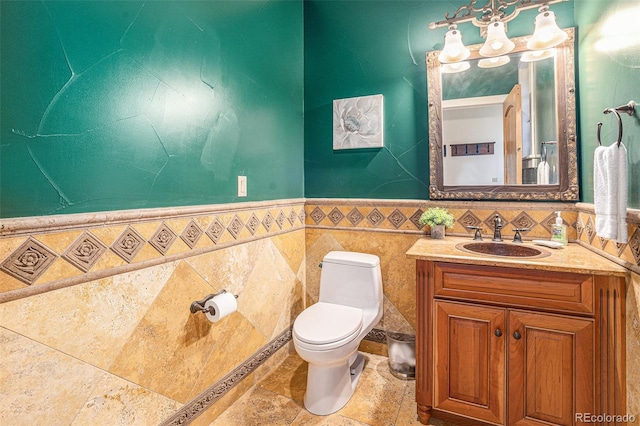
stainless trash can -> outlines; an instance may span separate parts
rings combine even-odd
[[[386,333],[388,348],[388,359],[390,371],[394,377],[404,380],[411,380],[415,379],[415,335],[387,331]]]

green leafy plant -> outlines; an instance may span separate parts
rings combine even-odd
[[[431,227],[437,225],[444,225],[448,228],[453,228],[454,220],[453,215],[443,208],[439,207],[433,207],[425,211],[420,217],[419,222],[423,225],[428,225]]]

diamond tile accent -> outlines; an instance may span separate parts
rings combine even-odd
[[[537,221],[525,212],[523,211],[510,223],[516,228],[526,228],[531,229],[537,225]]]
[[[331,221],[334,225],[338,225],[339,222],[345,217],[343,213],[336,207],[335,207],[329,212],[328,216]]]
[[[585,226],[585,231],[590,244],[591,244],[596,234],[594,225],[591,217],[589,217]],[[550,228],[548,232],[551,232]]]
[[[263,227],[268,231],[270,231],[270,229],[274,222],[274,219],[270,212],[267,212],[262,222]]]
[[[221,221],[216,217],[214,219],[206,231],[207,235],[216,245],[224,233],[225,229]]]
[[[130,263],[133,259],[143,247],[145,242],[144,238],[133,228],[130,225],[118,238],[111,247],[112,250],[128,263]]]
[[[286,218],[285,214],[281,210],[276,218],[276,222],[280,228],[281,229],[282,229]]]
[[[291,225],[294,226],[297,218],[297,214],[296,214],[294,209],[292,208],[289,214],[288,219]]]
[[[301,208],[300,212],[298,213],[298,217],[301,224],[304,224],[305,222],[306,214],[304,208]]]
[[[640,266],[640,227],[636,227],[635,232],[629,240],[628,244],[631,252],[637,265]]]
[[[347,220],[354,226],[356,226],[364,219],[364,215],[356,208],[353,208],[346,216]]]
[[[474,213],[468,210],[457,220],[466,230],[468,226],[469,227],[476,227],[484,224]],[[490,229],[493,229],[493,223],[492,221]],[[470,232],[474,232],[473,230],[467,230]]]
[[[585,228],[585,227],[583,223],[581,215],[580,217],[579,215],[576,223],[577,237],[579,240]]]
[[[17,279],[28,285],[32,285],[51,265],[58,257],[55,253],[33,238],[30,237],[17,249],[0,265],[0,269]]]
[[[406,216],[405,216],[400,210],[396,209],[389,215],[388,219],[396,229],[400,228],[407,220]]]
[[[557,216],[555,213],[551,213],[540,222],[540,225],[546,230],[550,233],[552,233],[552,228],[554,224],[555,226],[555,221]],[[562,222],[566,225],[569,225],[565,222]],[[592,237],[590,237],[590,242],[592,239]]]
[[[254,235],[258,228],[260,224],[260,222],[256,215],[252,213],[245,226],[250,232],[253,236]]]
[[[425,226],[420,223],[420,218],[424,212],[422,209],[418,209],[409,219],[419,231],[421,229]]]
[[[150,238],[149,243],[157,250],[164,255],[175,241],[177,236],[173,230],[165,223],[163,223]]]
[[[609,241],[608,239],[602,237],[598,237],[600,244],[602,250],[604,250],[606,247]]]
[[[623,243],[615,242],[616,250],[618,258],[619,257],[621,257],[623,253],[625,248],[626,248],[627,244]]]
[[[318,225],[326,216],[322,210],[318,207],[316,207],[310,214],[310,216],[314,221]]]
[[[183,241],[191,248],[195,246],[203,234],[203,232],[199,225],[192,219],[182,232],[180,236]]]
[[[108,248],[107,246],[94,236],[90,232],[86,231],[72,244],[62,256],[65,259],[84,272],[88,271],[92,268],[102,255]]]
[[[242,221],[239,219],[237,215],[236,214],[229,224],[228,228],[227,229],[236,240],[242,229],[243,225]]]
[[[367,218],[372,225],[376,227],[385,219],[384,215],[376,208],[373,209],[367,216]]]

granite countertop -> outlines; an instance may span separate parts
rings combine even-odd
[[[575,243],[570,243],[562,248],[556,249],[539,246],[527,241],[519,245],[532,247],[551,254],[547,256],[536,258],[499,256],[473,253],[464,251],[455,246],[461,243],[474,242],[469,238],[447,236],[445,239],[422,238],[416,241],[406,254],[410,258],[421,260],[479,265],[566,272],[585,273],[599,275],[627,276],[627,269]],[[482,242],[492,242],[486,239]],[[505,241],[506,244],[515,244]]]

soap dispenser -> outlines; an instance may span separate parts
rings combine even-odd
[[[557,216],[555,220],[555,224],[552,226],[552,230],[551,241],[553,241],[567,245],[568,242],[567,237],[567,226],[563,222],[560,211],[555,212]]]

